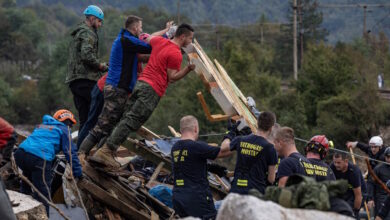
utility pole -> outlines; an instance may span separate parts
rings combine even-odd
[[[220,33],[219,26],[219,20],[217,16],[216,21],[215,27],[216,39],[216,50],[219,51],[220,49],[220,38],[219,31]]]
[[[366,24],[367,12],[367,5],[363,5],[363,11],[364,13],[363,20],[364,18],[363,23],[363,40],[364,38],[367,42]]]
[[[300,67],[302,67],[304,51],[304,33],[303,20],[302,16],[303,10],[302,0],[299,0],[297,8],[299,17],[299,26],[300,44]]]
[[[298,72],[297,49],[297,0],[293,0],[293,61],[294,79],[297,80],[298,78]]]
[[[177,5],[177,22],[180,26],[180,0],[178,0]]]

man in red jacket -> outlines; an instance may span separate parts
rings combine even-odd
[[[10,159],[12,152],[14,144],[16,143],[17,137],[16,133],[13,126],[7,122],[7,121],[0,117],[0,153],[2,156],[2,160],[0,163],[8,162]]]

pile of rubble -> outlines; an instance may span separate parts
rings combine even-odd
[[[173,178],[171,174],[171,168],[170,149],[179,138],[162,138],[143,127],[138,133],[139,139],[128,138],[119,149],[116,158],[122,165],[119,171],[110,171],[96,163],[90,162],[83,163],[83,170],[84,178],[74,184],[73,180],[69,178],[70,167],[63,156],[59,156],[53,166],[53,177],[51,197],[53,203],[70,219],[74,219],[75,212],[79,213],[77,219],[108,219],[112,220],[127,219],[170,219],[177,218],[173,209],[171,200],[173,184]],[[225,178],[209,172],[210,184],[215,200],[221,200],[226,196],[229,189],[229,182]],[[46,219],[43,205],[37,205],[27,210],[28,215],[24,214],[17,215],[18,219]],[[17,191],[18,187],[18,181],[16,176],[12,174],[12,170],[8,164],[0,173],[7,184],[7,188]],[[30,197],[10,190],[10,199],[16,203],[14,211],[25,205],[24,199],[18,199],[20,196],[34,200]],[[55,209],[50,209],[50,219],[62,218]],[[85,207],[88,217],[85,213],[81,207]],[[21,134],[20,142],[24,139]]]

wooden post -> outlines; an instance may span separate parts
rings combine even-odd
[[[356,162],[354,154],[352,148],[349,148],[352,160],[354,165],[356,165]],[[368,202],[364,201],[364,204],[366,211],[368,219],[370,219],[370,213],[368,208],[367,203]]]
[[[293,0],[293,63],[294,79],[297,80],[298,78],[298,71],[297,48],[297,0]]]

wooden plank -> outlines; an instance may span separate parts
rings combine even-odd
[[[193,42],[195,42],[194,47],[204,63],[208,71],[214,78],[219,87],[223,92],[226,97],[229,101],[231,103],[233,102],[232,97],[231,99],[229,92],[225,89],[227,88],[223,86],[221,77],[220,76],[217,69],[210,59],[208,57],[196,40]]]
[[[139,220],[137,219],[143,220],[150,219],[150,215],[140,211],[129,205],[116,198],[95,184],[89,181],[84,178],[84,179],[78,182],[78,186],[82,189],[86,191],[94,197],[95,199],[109,207],[113,210],[121,214],[128,219],[134,219]]]
[[[251,129],[255,133],[257,129],[257,125],[255,117],[253,115],[246,105],[241,100],[233,89],[233,87],[230,83],[228,78],[224,78],[221,83],[224,87],[225,86],[230,94],[234,101],[232,103],[235,108],[238,112],[245,120],[247,124]],[[216,61],[216,65],[218,69],[222,70],[223,67],[217,62]]]
[[[215,82],[215,80],[213,76],[208,72],[206,67],[197,53],[192,53],[188,54],[188,55],[190,59],[190,62],[196,66],[195,71],[199,76],[202,75],[207,83],[211,82]]]
[[[98,172],[87,162],[86,162],[84,167],[83,168],[83,172],[95,182],[96,182],[100,185],[107,190],[110,190],[115,193],[116,196],[122,201],[138,209],[143,209],[143,205],[139,203],[139,202],[136,198],[136,193],[134,192],[129,191],[125,189],[119,184],[116,183],[113,179],[106,176]]]
[[[205,112],[207,119],[212,122],[219,121],[227,120],[230,116],[228,115],[223,115],[219,114],[215,115],[211,115],[211,114],[203,96],[201,92],[198,92],[197,95],[198,99],[200,102],[204,112]]]
[[[151,188],[150,185],[152,182],[156,180],[159,174],[165,163],[164,162],[160,162],[153,173],[148,182],[146,185],[148,188]]]
[[[114,214],[117,214],[115,213],[114,213],[106,207],[105,208],[105,213],[108,219],[109,220],[121,220],[120,216]]]
[[[238,114],[236,110],[229,99],[228,99],[224,93],[215,82],[216,85],[210,84],[210,90],[209,90],[211,94],[217,102],[218,104],[226,115],[230,115],[230,116]]]
[[[163,162],[165,163],[164,168],[168,169],[166,170],[170,170],[172,169],[171,162],[170,158],[165,157],[160,154],[153,151],[143,143],[135,139],[127,138],[127,140],[121,145],[125,147],[130,151],[134,152],[138,155],[142,157],[146,160],[148,160],[155,163],[156,164],[160,164],[158,163]]]
[[[141,127],[137,132],[137,134],[146,139],[147,140],[152,141],[154,137],[155,138],[160,139],[162,138],[147,128],[143,126],[141,126]]]
[[[174,137],[180,138],[181,136],[182,135],[173,128],[173,127],[168,125],[168,128]]]
[[[246,98],[241,91],[230,77],[227,73],[226,71],[220,63],[215,59],[214,60],[214,61],[219,71],[224,79],[232,86],[237,96],[247,105],[247,100]]]
[[[159,216],[154,212],[152,210],[151,215],[151,220],[159,220]]]

